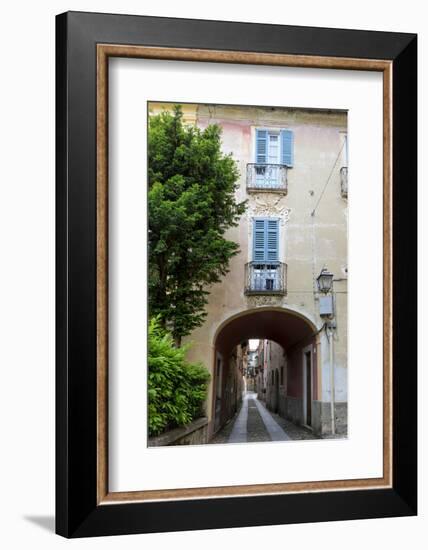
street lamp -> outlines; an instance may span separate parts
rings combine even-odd
[[[326,317],[332,319],[334,314],[333,309],[333,294],[332,296],[333,279],[334,275],[325,268],[323,268],[320,273],[316,280],[319,292],[323,294],[319,297],[320,317]]]
[[[331,293],[333,285],[333,279],[334,275],[325,268],[323,268],[316,280],[317,282],[318,290],[324,295],[319,297],[320,316],[326,318],[331,319],[325,325],[327,336],[329,343],[330,377],[330,404],[331,426],[332,435],[334,435],[336,431],[335,422],[335,384],[333,340],[333,330],[336,326],[334,322],[333,297]]]
[[[331,291],[333,282],[333,277],[334,275],[325,268],[323,268],[320,273],[316,280],[317,280],[317,283],[319,291],[325,294],[326,294]]]

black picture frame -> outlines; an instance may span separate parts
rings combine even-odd
[[[411,34],[302,27],[73,12],[57,15],[56,25],[56,305],[56,533],[66,537],[78,537],[282,524],[415,515],[417,511],[417,331],[417,225],[417,35]],[[392,228],[393,294],[392,325],[393,479],[391,488],[164,501],[97,504],[97,384],[96,245],[97,229],[96,220],[97,124],[96,111],[97,47],[99,43],[318,56],[392,61],[392,135],[393,221]]]

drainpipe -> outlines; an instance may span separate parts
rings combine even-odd
[[[329,327],[327,331],[329,342],[330,364],[330,390],[331,396],[330,401],[331,421],[331,425],[332,435],[335,435],[335,388],[334,371],[333,338],[333,330]]]

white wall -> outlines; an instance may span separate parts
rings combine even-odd
[[[343,0],[272,3],[270,9],[260,2],[233,3],[228,0],[217,0],[213,2],[162,0],[150,3],[126,0],[78,2],[74,0],[41,2],[8,2],[3,5],[0,22],[0,35],[2,43],[0,122],[1,155],[0,180],[2,195],[0,202],[0,361],[2,377],[0,388],[0,492],[0,544],[5,548],[58,548],[70,544],[80,548],[139,548],[144,544],[154,549],[172,546],[177,549],[230,547],[237,543],[248,548],[261,548],[268,544],[288,545],[297,544],[302,548],[358,549],[363,545],[379,545],[392,550],[404,547],[422,548],[427,523],[426,508],[426,474],[421,471],[420,484],[425,489],[420,499],[420,518],[411,518],[257,528],[84,540],[69,543],[52,534],[54,502],[54,145],[54,14],[71,9],[166,16],[237,20],[282,24],[420,32],[420,85],[426,84],[426,43],[428,26],[421,1],[409,0],[405,3],[383,0],[376,3],[368,0],[343,4]],[[420,394],[426,381],[425,373],[420,369]],[[421,104],[420,116],[426,121],[426,107]],[[424,462],[424,442],[422,442],[420,464]],[[426,413],[426,406],[421,402],[421,414]],[[421,187],[421,205],[426,196]],[[424,173],[420,170],[420,183],[424,180]],[[420,435],[425,426],[420,422]]]

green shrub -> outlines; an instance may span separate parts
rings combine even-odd
[[[149,436],[157,435],[165,430],[190,423],[194,419],[203,415],[202,407],[207,394],[208,383],[210,376],[206,368],[200,363],[191,364],[184,357],[189,346],[175,347],[172,336],[161,327],[157,318],[152,318],[149,323],[148,338],[148,412]]]

